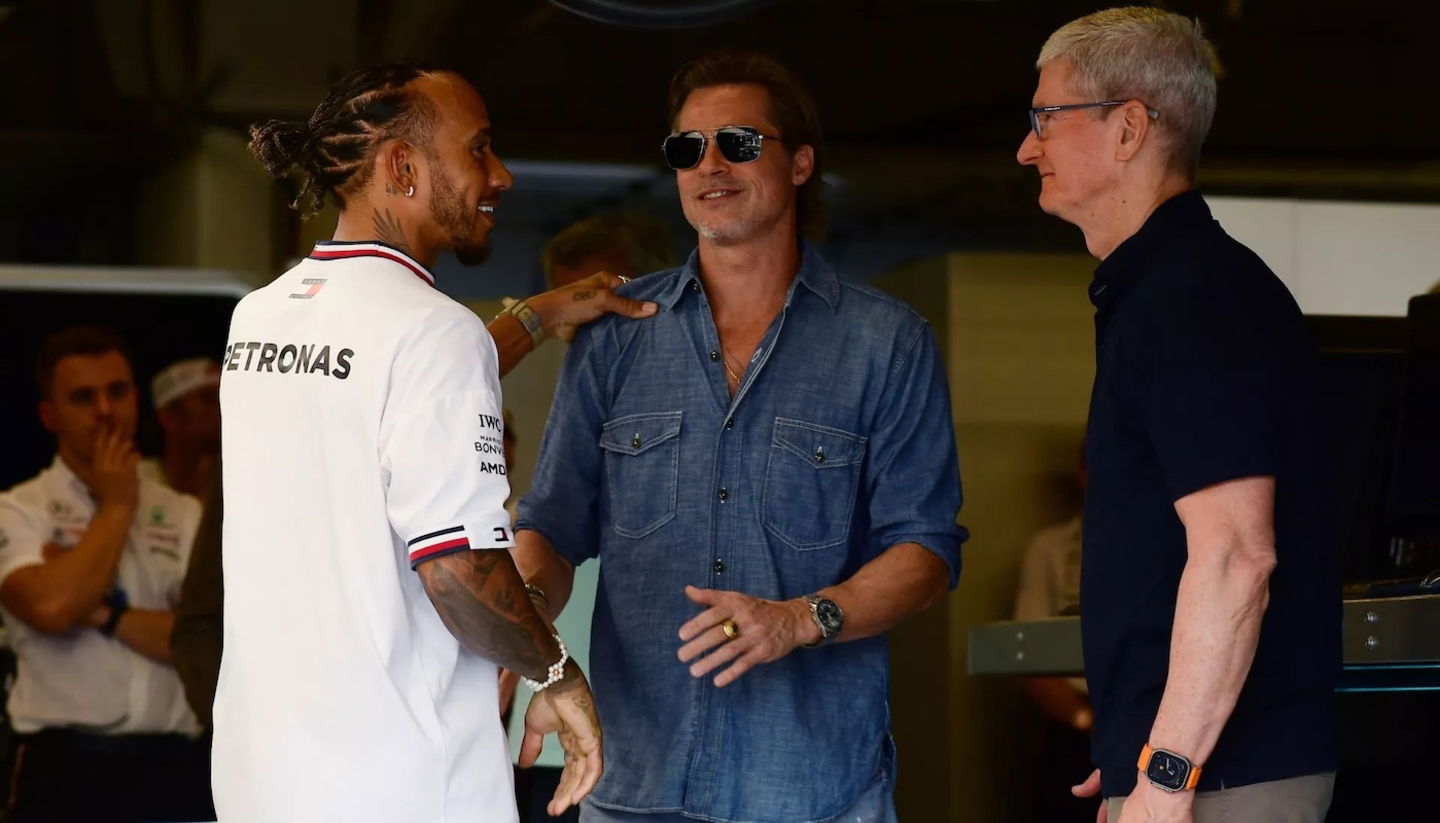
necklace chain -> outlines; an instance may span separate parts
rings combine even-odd
[[[741,380],[741,374],[736,371],[731,365],[732,357],[722,342],[721,347],[725,367],[728,374],[738,385]],[[740,372],[744,373],[744,368],[742,365]]]

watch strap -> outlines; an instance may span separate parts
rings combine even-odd
[[[540,316],[523,300],[518,300],[506,306],[500,314],[508,314],[518,321],[531,337],[532,348],[538,348],[545,339],[545,334]]]
[[[801,644],[807,648],[815,648],[832,639],[836,635],[827,632],[826,627],[819,615],[819,605],[825,599],[817,594],[809,594],[802,596],[809,608],[811,617],[820,632],[819,638],[813,643],[807,643]]]
[[[1190,791],[1195,789],[1198,784],[1202,769],[1187,758],[1167,750],[1161,750],[1170,755],[1184,760],[1190,767],[1185,784],[1178,791]],[[1147,742],[1143,747],[1137,763],[1137,768],[1143,773],[1147,773],[1150,761],[1157,750]]]
[[[110,609],[110,613],[105,622],[97,628],[102,635],[108,637],[113,637],[119,623],[125,612],[129,610],[128,598],[123,589],[115,588],[105,594],[104,602]]]
[[[817,612],[817,598],[813,595],[804,595],[803,598],[807,604],[812,621],[816,626],[819,633],[818,639],[812,643],[802,643],[801,645],[806,648],[813,648],[817,647],[823,643],[825,639],[824,627],[820,625]]]

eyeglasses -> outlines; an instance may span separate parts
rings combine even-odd
[[[1110,100],[1106,101],[1038,107],[1028,109],[1031,128],[1037,138],[1044,139],[1045,135],[1044,131],[1050,115],[1060,112],[1099,107],[1113,107],[1127,104],[1130,100]],[[1151,120],[1158,120],[1159,112],[1147,106],[1146,111]]]
[[[748,163],[760,158],[764,139],[779,141],[778,137],[762,134],[755,127],[730,125],[717,128],[711,133],[722,156],[731,163]],[[681,170],[693,168],[699,164],[704,156],[708,139],[703,131],[694,130],[672,134],[665,138],[662,149],[666,162],[672,169]]]

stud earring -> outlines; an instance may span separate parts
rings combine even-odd
[[[415,187],[412,185],[407,188],[406,195],[408,197],[412,197],[415,191]]]

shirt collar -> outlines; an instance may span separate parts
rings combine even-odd
[[[1203,198],[1197,191],[1189,190],[1170,198],[1155,209],[1138,231],[1125,240],[1104,260],[1097,266],[1089,291],[1090,300],[1098,308],[1106,307],[1124,285],[1135,280],[1151,268],[1151,261],[1156,253],[1166,242],[1169,236],[1175,232],[1210,224],[1213,220],[1211,213]]]
[[[790,286],[786,298],[786,306],[791,305],[797,284],[801,284],[824,300],[833,311],[837,308],[839,297],[839,279],[833,268],[810,242],[801,240],[800,244],[801,250],[801,265],[797,276]],[[672,309],[688,291],[699,291],[703,286],[699,273],[698,252],[698,248],[692,251],[672,284],[655,299],[666,309]]]
[[[400,264],[431,286],[435,285],[434,275],[407,253],[386,243],[375,241],[354,242],[350,241],[319,241],[309,257],[318,260],[332,260],[359,257],[376,257]]]
[[[72,501],[89,503],[93,500],[89,488],[57,453],[54,458],[48,470],[49,477],[48,481],[49,489],[52,495],[64,495]]]

